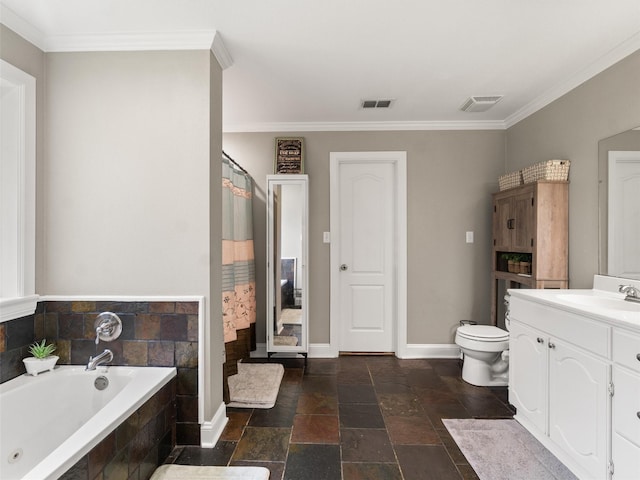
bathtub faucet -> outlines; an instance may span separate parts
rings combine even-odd
[[[98,365],[106,363],[113,361],[113,354],[111,350],[107,349],[104,352],[94,358],[93,356],[90,356],[89,361],[87,365],[85,370],[90,371],[95,370]]]

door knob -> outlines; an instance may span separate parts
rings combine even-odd
[[[551,349],[555,349],[556,346],[554,345],[556,344],[550,343],[549,342],[548,347]]]
[[[542,344],[544,341],[541,337],[537,337],[537,343]]]
[[[340,270],[342,271],[346,271],[348,268],[349,267],[345,264],[343,264],[340,266]]]

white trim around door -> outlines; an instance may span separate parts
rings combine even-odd
[[[396,185],[394,189],[395,194],[394,211],[395,229],[394,278],[395,282],[393,300],[393,343],[396,356],[402,358],[408,356],[407,341],[407,196],[406,151],[391,151],[387,152],[330,152],[330,225],[331,235],[330,262],[331,268],[330,279],[331,283],[330,328],[330,341],[329,350],[332,356],[338,356],[340,343],[339,272],[340,261],[339,228],[340,209],[339,198],[339,164],[344,163],[392,163],[394,167]]]

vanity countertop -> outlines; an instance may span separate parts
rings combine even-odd
[[[614,326],[622,326],[640,332],[640,303],[624,301],[625,295],[617,292],[619,284],[635,286],[640,289],[640,281],[595,275],[594,280],[594,289],[510,289],[509,294],[514,297],[532,301],[558,308],[606,322]]]

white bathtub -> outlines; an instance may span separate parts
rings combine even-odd
[[[23,375],[0,385],[0,478],[4,480],[23,479],[56,479],[71,467],[166,384],[177,374],[174,367],[99,367],[94,371],[85,371],[84,366],[60,366],[52,372],[42,373],[36,377]],[[109,386],[100,392],[93,384],[99,376],[107,377]]]

